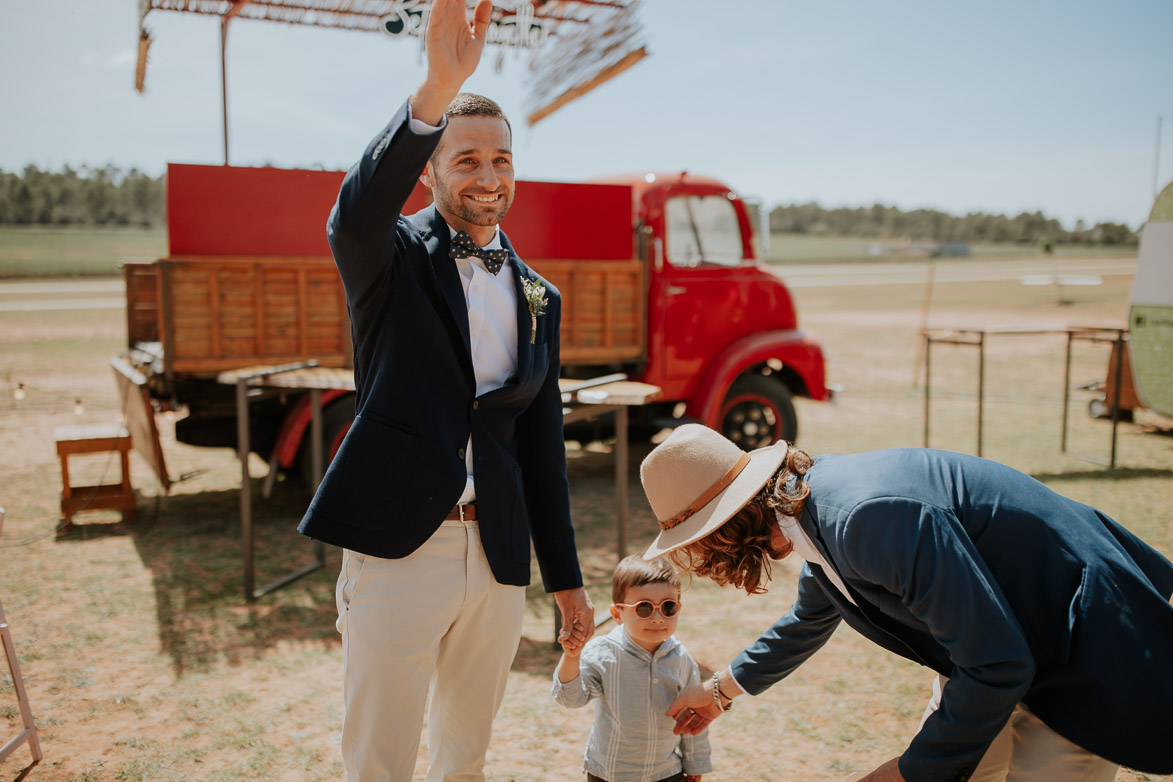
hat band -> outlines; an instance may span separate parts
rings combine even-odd
[[[687,507],[670,519],[658,521],[662,530],[667,531],[677,526],[699,511],[726,488],[744,469],[751,461],[749,453],[743,453],[730,470]]]

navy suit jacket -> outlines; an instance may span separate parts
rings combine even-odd
[[[794,670],[828,640],[841,620],[883,647],[949,677],[939,710],[929,718],[898,762],[908,781],[967,779],[1020,700],[1055,731],[1080,746],[1113,762],[1156,773],[1173,772],[1173,605],[1173,564],[1101,512],[1062,496],[1020,472],[985,459],[925,449],[897,449],[852,455],[816,457],[807,477],[811,492],[799,522],[857,603],[847,601],[817,564],[803,567],[793,608],[732,663],[733,676],[752,694],[759,693]]]
[[[497,582],[523,586],[529,584],[531,537],[547,591],[575,588],[582,585],[569,510],[559,379],[560,294],[544,279],[548,303],[531,345],[531,320],[521,282],[541,279],[519,259],[502,232],[502,244],[512,255],[504,273],[514,274],[517,294],[518,366],[504,386],[477,396],[465,297],[455,264],[449,257],[450,229],[433,206],[405,218],[400,213],[442,132],[420,136],[410,131],[406,102],[346,176],[328,222],[328,238],[344,284],[352,328],[357,395],[355,419],[298,528],[304,535],[385,559],[405,557],[429,539],[457,502],[466,484],[465,449],[471,434],[480,535],[486,556]]]

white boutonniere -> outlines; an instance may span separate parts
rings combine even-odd
[[[526,301],[531,318],[531,336],[530,343],[534,344],[536,339],[537,323],[537,318],[545,313],[548,302],[545,286],[538,280],[522,280],[523,288]]]

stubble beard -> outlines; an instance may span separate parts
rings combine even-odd
[[[480,209],[469,206],[460,195],[454,195],[441,181],[436,180],[436,202],[441,209],[470,224],[485,227],[498,225],[505,217],[512,204],[512,193],[505,193],[502,200],[493,205],[486,205]]]

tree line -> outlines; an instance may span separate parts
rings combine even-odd
[[[1012,216],[975,212],[960,217],[932,209],[905,210],[880,204],[869,207],[828,209],[813,203],[774,206],[769,215],[770,232],[836,236],[854,236],[940,242],[1000,242],[1109,245],[1136,245],[1139,237],[1126,225],[1106,222],[1088,226],[1079,220],[1071,231],[1039,211]],[[20,173],[0,172],[0,224],[157,227],[165,224],[165,176],[152,177],[133,168],[125,172],[114,166],[74,169],[67,166],[58,172],[44,171],[30,165]]]
[[[826,209],[813,202],[804,204],[779,205],[769,212],[770,233],[791,233],[834,236],[857,236],[873,238],[895,238],[946,243],[1005,242],[1044,244],[1135,245],[1139,238],[1127,225],[1103,222],[1088,226],[1080,219],[1071,231],[1039,211],[1021,213],[1015,216],[974,212],[960,217],[929,209],[904,211],[896,207],[877,204],[870,207]]]
[[[59,172],[43,171],[30,164],[20,173],[0,172],[0,224],[56,226],[131,226],[147,228],[161,226],[165,223],[165,188],[163,175],[152,177],[133,168],[125,172],[111,165],[100,168],[82,167],[76,170],[68,166]]]

